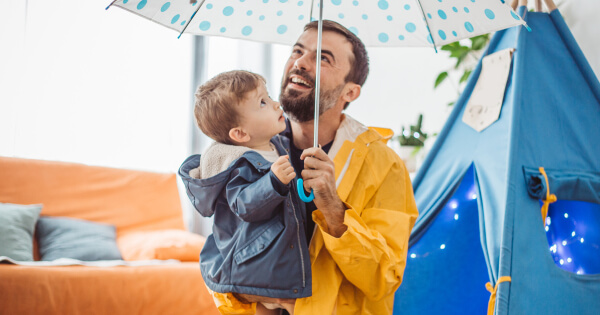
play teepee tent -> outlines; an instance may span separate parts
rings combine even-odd
[[[403,282],[396,294],[393,314],[483,314],[488,309],[496,314],[598,314],[600,307],[600,274],[566,270],[556,263],[552,255],[558,248],[549,246],[547,228],[551,222],[546,216],[550,202],[572,200],[591,205],[599,219],[600,203],[600,85],[557,9],[550,13],[528,12],[522,6],[519,11],[533,31],[518,27],[496,33],[491,41],[486,56],[514,47],[505,87],[501,94],[501,107],[498,120],[479,132],[465,123],[474,107],[468,106],[477,92],[483,65],[480,61],[431,151],[414,181],[415,196],[420,214],[412,234]],[[570,234],[575,241],[585,243],[583,238],[575,235],[581,231],[574,229]],[[600,250],[591,259],[600,266]],[[580,210],[575,206],[568,211],[576,213]],[[600,226],[588,226],[589,230],[598,230]],[[567,248],[565,239],[558,249]],[[570,256],[564,264],[573,263]]]

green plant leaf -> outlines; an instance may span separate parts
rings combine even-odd
[[[437,88],[439,84],[440,84],[448,77],[448,73],[447,72],[443,72],[439,74],[435,81],[434,88]]]
[[[474,50],[480,50],[484,48],[487,44],[489,40],[489,35],[487,34],[483,34],[485,35],[481,35],[471,38],[471,49]]]
[[[470,69],[469,71],[465,71],[459,81],[459,83],[463,83],[463,82],[467,81],[472,71]]]
[[[454,100],[453,102],[451,102],[447,104],[449,107],[454,105],[455,104]]]

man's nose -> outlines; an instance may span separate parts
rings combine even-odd
[[[307,54],[303,55],[295,61],[294,66],[299,69],[306,71],[310,71],[314,66],[315,61],[314,59],[316,58],[314,54]]]

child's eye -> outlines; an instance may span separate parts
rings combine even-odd
[[[262,107],[266,106],[266,104],[265,100],[261,100],[260,106]]]

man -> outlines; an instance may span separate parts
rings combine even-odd
[[[418,214],[408,173],[400,158],[384,144],[392,131],[366,127],[342,112],[348,104],[358,98],[368,73],[368,58],[364,45],[354,34],[335,22],[324,21],[322,39],[320,115],[318,141],[322,148],[313,148],[315,79],[316,75],[317,22],[309,23],[295,45],[284,70],[280,99],[283,108],[289,117],[288,128],[282,134],[292,140],[290,159],[297,173],[302,175],[306,191],[314,190],[314,202],[307,204],[307,225],[313,284],[313,296],[296,300],[295,314],[392,314],[394,293],[401,283],[406,261],[409,236]]]

